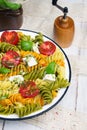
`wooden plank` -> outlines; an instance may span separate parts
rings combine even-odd
[[[41,128],[30,124],[31,123],[27,123],[22,121],[12,121],[14,122],[10,121],[6,121],[5,125],[4,130],[43,130]]]
[[[85,76],[79,76],[78,81],[78,91],[77,104],[77,111],[84,112],[82,113],[87,113],[87,77]]]
[[[0,120],[0,130],[3,130],[4,126],[4,121],[2,120]]]
[[[63,107],[67,109],[75,110],[76,106],[76,97],[77,89],[77,85],[75,84],[77,84],[76,80],[77,82],[77,77],[72,77],[71,85],[70,86],[66,94],[59,104],[59,106]]]

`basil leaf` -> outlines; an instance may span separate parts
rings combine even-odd
[[[5,0],[5,5],[6,3],[7,8],[14,10],[16,10],[20,8],[21,6],[21,4],[20,4],[9,2]]]
[[[45,70],[46,74],[54,74],[55,73],[55,69],[56,63],[54,62],[53,62],[49,63],[49,64],[46,68]]]
[[[31,41],[21,41],[21,46],[22,50],[26,50],[24,51],[30,50],[28,51],[32,50],[33,44],[33,42]]]
[[[5,4],[4,0],[0,0],[0,7],[1,9],[5,9],[6,8],[6,4]]]
[[[9,2],[8,0],[0,0],[0,8],[5,9],[9,9],[16,10],[20,8],[21,6],[21,4]]]
[[[5,74],[9,73],[10,71],[10,69],[3,67],[1,68],[0,69],[0,73]]]

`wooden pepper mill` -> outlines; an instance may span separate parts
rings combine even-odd
[[[53,0],[52,3],[54,5],[61,10],[64,14],[63,16],[60,16],[55,19],[54,24],[54,39],[62,48],[66,48],[70,46],[72,43],[74,35],[74,23],[73,19],[68,16],[67,17],[68,9],[67,7],[63,8],[61,6],[57,5],[57,0]]]

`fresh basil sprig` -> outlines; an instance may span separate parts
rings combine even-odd
[[[20,8],[21,6],[21,4],[9,2],[8,0],[0,0],[0,8],[3,9],[9,9],[16,10]]]

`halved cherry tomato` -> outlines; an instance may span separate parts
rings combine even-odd
[[[55,52],[56,48],[56,47],[53,43],[49,41],[46,41],[42,43],[39,47],[39,49],[40,53],[48,56],[53,54]]]
[[[20,63],[20,57],[18,53],[14,51],[10,50],[11,51],[7,51],[3,57],[2,56],[1,62],[5,67],[10,68],[16,66]]]
[[[19,91],[21,95],[25,98],[31,98],[37,96],[39,94],[39,90],[36,85],[34,81],[29,81],[25,83],[20,86],[20,90]]]
[[[1,36],[1,42],[5,42],[15,45],[17,45],[19,41],[19,39],[18,35],[16,31],[4,31]]]

